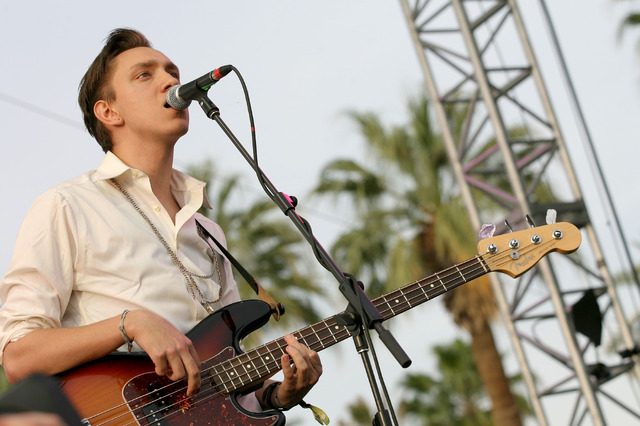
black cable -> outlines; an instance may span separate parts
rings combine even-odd
[[[0,93],[0,100],[1,100],[26,110],[32,113],[40,115],[78,129],[83,130],[86,128],[80,123],[71,119],[33,104],[26,102],[14,97],[1,92]]]

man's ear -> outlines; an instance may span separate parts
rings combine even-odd
[[[94,105],[94,113],[97,119],[107,126],[119,126],[123,124],[123,121],[120,116],[118,112],[111,108],[110,104],[104,100],[98,100]]]

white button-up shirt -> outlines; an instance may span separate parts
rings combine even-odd
[[[170,190],[181,208],[173,221],[152,192],[149,179],[145,173],[128,167],[109,151],[97,170],[51,188],[38,198],[30,209],[19,232],[12,261],[0,285],[0,359],[6,345],[39,328],[81,326],[119,315],[126,309],[147,309],[165,318],[185,334],[207,315],[199,300],[195,301],[183,276],[154,232],[123,194],[108,180],[115,177],[145,213],[187,269],[194,274],[205,275],[214,274],[208,279],[194,278],[204,298],[226,305],[240,299],[232,274],[230,262],[212,250],[196,233],[195,217],[222,243],[227,244],[219,226],[196,212],[203,204],[207,205],[204,183],[174,170]],[[221,280],[212,262],[214,253],[219,256]]]

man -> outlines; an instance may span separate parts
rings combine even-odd
[[[200,358],[185,333],[215,309],[240,299],[229,262],[197,234],[195,218],[224,244],[224,235],[217,225],[196,212],[203,205],[207,206],[204,184],[172,168],[175,143],[188,131],[189,111],[178,111],[166,106],[166,92],[180,81],[178,68],[162,53],[154,49],[141,33],[128,29],[118,29],[113,31],[81,82],[79,101],[89,133],[96,138],[106,154],[98,169],[50,189],[37,199],[28,213],[19,234],[12,262],[0,286],[0,360],[10,381],[16,382],[34,373],[55,374],[104,356],[115,350],[144,350],[154,363],[156,373],[172,380],[188,378],[187,395],[196,394],[200,387]],[[267,384],[254,394],[261,408],[288,408],[296,405],[317,381],[322,372],[321,361],[316,353],[287,336],[287,355],[281,359],[285,381],[267,388]]]

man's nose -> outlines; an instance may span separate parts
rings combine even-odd
[[[180,80],[174,75],[170,73],[166,72],[165,75],[165,80],[163,83],[163,91],[167,91],[173,86],[180,84]]]

